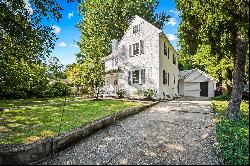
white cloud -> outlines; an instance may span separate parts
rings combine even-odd
[[[73,17],[74,13],[73,11],[70,13],[68,13],[68,19],[71,19]]]
[[[166,34],[166,35],[170,42],[171,41],[172,41],[177,39],[177,36],[173,34]]]
[[[69,46],[79,48],[79,46],[75,44],[72,44]]]
[[[176,24],[176,19],[175,18],[170,18],[168,23],[167,21],[167,25],[175,26]]]
[[[52,26],[53,30],[54,29],[55,34],[56,34],[60,33],[61,29],[59,26],[53,25]]]
[[[66,47],[68,45],[64,42],[59,42],[61,43],[57,44],[57,46],[62,47]]]
[[[170,12],[175,14],[178,15],[180,14],[180,11],[173,9],[168,12]]]
[[[23,0],[24,4],[25,2],[25,7],[28,11],[30,14],[31,16],[33,14],[33,10],[29,1],[30,0]]]

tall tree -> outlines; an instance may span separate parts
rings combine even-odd
[[[124,34],[128,27],[130,22],[133,18],[133,16],[138,15],[156,26],[161,29],[166,21],[171,17],[165,13],[155,14],[155,10],[159,3],[160,2],[157,0],[97,0],[85,0],[79,4],[79,13],[83,16],[83,20],[78,24],[81,34],[79,45],[80,45],[81,54],[77,54],[84,57],[84,64],[85,68],[84,73],[87,77],[86,81],[91,84],[95,83],[95,87],[101,85],[102,71],[98,71],[103,69],[103,64],[101,58],[108,55],[111,51],[111,40],[116,39],[120,40]],[[99,70],[87,68],[90,66],[93,66],[92,63]],[[97,83],[98,80],[101,83]]]
[[[198,50],[200,50],[203,45],[207,45],[210,47],[211,55],[216,55],[219,59],[226,57],[229,59],[233,58],[234,64],[234,68],[233,87],[227,113],[227,117],[234,120],[239,118],[240,104],[241,104],[243,88],[243,79],[245,71],[246,58],[249,42],[248,35],[249,21],[249,2],[246,0],[221,0],[207,1],[205,2],[201,0],[176,0],[177,9],[181,11],[181,22],[179,29],[180,44],[183,51],[190,55],[196,54]]]

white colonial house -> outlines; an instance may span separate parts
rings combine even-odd
[[[178,94],[178,77],[179,73],[178,66],[178,54],[164,33],[159,29],[145,20],[138,16],[135,16],[125,34],[119,42],[116,40],[112,40],[112,53],[103,59],[105,63],[105,86],[104,88],[105,94],[112,95],[116,95],[117,89],[125,89],[127,97],[142,97],[141,91],[147,89],[154,89],[157,95],[156,98],[160,98],[162,99],[174,97]]]

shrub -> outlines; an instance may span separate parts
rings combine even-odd
[[[55,81],[50,82],[50,85],[49,83],[46,91],[46,96],[48,97],[52,97],[63,96],[70,93],[70,87],[63,82],[64,81],[59,80]]]
[[[152,100],[156,95],[156,91],[153,89],[147,89],[143,91],[143,96],[148,100]]]
[[[219,96],[212,97],[212,100],[223,101],[228,101],[230,98],[230,96],[221,96],[223,95]]]
[[[119,89],[117,92],[118,98],[124,98],[126,93],[126,90],[122,89]]]

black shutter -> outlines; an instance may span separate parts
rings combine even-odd
[[[166,82],[165,83],[165,79],[166,75],[165,77],[166,74],[164,69],[163,71],[163,82],[164,86]]]
[[[128,74],[128,84],[131,85],[131,71],[129,71]]]
[[[140,54],[144,54],[144,41],[142,40],[140,40]]]
[[[168,74],[168,87],[169,85],[169,72]]]
[[[145,69],[142,69],[141,72],[141,84],[145,84]]]
[[[169,58],[169,46],[168,48],[168,60]]]
[[[129,56],[132,56],[132,47],[133,46],[129,45]]]

